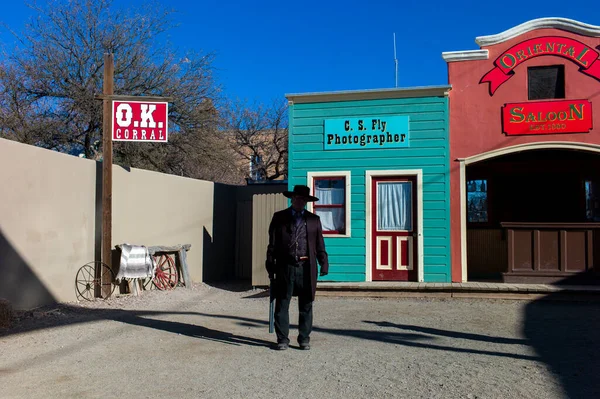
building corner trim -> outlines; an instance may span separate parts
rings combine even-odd
[[[468,61],[481,60],[485,60],[489,59],[489,51],[486,49],[482,50],[470,50],[462,51],[442,52],[442,58],[448,63],[453,62]]]
[[[593,25],[566,18],[552,17],[548,18],[541,18],[528,21],[498,34],[476,37],[475,42],[481,47],[495,45],[503,42],[533,30],[540,29],[559,29],[586,36],[595,37],[600,37],[600,26]]]

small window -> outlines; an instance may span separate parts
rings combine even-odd
[[[585,182],[586,215],[586,220],[590,222],[596,222],[600,221],[600,186],[597,181],[587,180]]]
[[[313,181],[314,193],[319,200],[313,204],[313,210],[321,219],[324,234],[345,234],[346,230],[346,194],[345,190],[346,184],[345,177],[341,176],[335,177],[315,177]]]
[[[487,184],[487,180],[469,180],[467,183],[467,198],[468,218],[468,222],[473,223],[488,223],[488,207]]]
[[[556,65],[552,66],[530,67],[528,69],[528,96],[529,100],[549,99],[556,99],[565,98],[565,82],[564,65]]]
[[[262,156],[256,155],[252,155],[250,163],[250,176],[252,180],[257,181],[264,181],[265,179],[264,167],[263,163]]]

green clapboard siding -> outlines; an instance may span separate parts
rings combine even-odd
[[[413,98],[297,104],[290,105],[289,164],[288,178],[290,187],[296,184],[307,184],[308,172],[347,171],[351,173],[351,237],[324,237],[330,261],[330,273],[320,281],[356,282],[365,281],[366,273],[366,187],[365,170],[388,170],[419,169],[423,170],[423,238],[424,278],[426,282],[451,282],[450,267],[449,155],[448,136],[448,100],[444,97]],[[382,149],[324,150],[324,120],[331,118],[360,118],[390,116],[409,115],[410,142],[408,148]]]

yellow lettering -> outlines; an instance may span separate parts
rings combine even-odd
[[[564,55],[567,55],[573,58],[575,57],[575,51],[573,47],[571,45],[564,53]]]
[[[502,67],[509,69],[514,67],[516,63],[516,61],[515,57],[511,54],[506,54],[500,61],[500,65],[501,63]],[[510,66],[509,64],[508,62],[510,62]]]
[[[515,107],[510,110],[511,117],[510,122],[511,123],[522,123],[525,119],[525,115],[521,112],[523,111],[523,107]]]
[[[588,65],[588,61],[582,60],[582,58],[589,50],[586,46],[576,58],[583,66],[587,66]]]
[[[584,118],[584,104],[574,104],[570,104],[569,109],[569,120],[575,120],[575,116],[578,120],[583,120]]]

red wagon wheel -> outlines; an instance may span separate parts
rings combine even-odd
[[[166,254],[162,254],[158,255],[154,255],[153,257],[156,264],[156,270],[155,275],[153,279],[153,284],[160,290],[170,290],[174,288],[177,284],[179,279],[177,269],[175,263],[173,259],[170,255]]]

